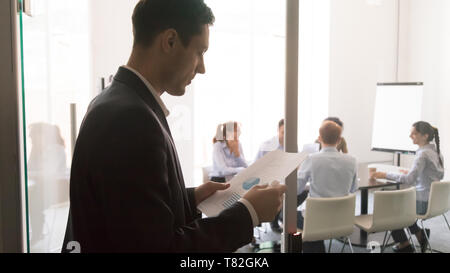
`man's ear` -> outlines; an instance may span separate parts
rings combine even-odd
[[[176,30],[174,29],[166,29],[162,34],[162,47],[164,52],[168,53],[176,47],[178,40],[178,34]]]
[[[318,140],[322,145],[323,143],[322,138],[319,134]]]

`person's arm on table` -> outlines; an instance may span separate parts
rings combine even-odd
[[[386,179],[395,181],[400,182],[407,185],[415,185],[418,177],[420,173],[422,173],[425,167],[426,163],[426,158],[422,156],[419,156],[414,159],[413,165],[409,172],[406,174],[384,173],[386,172],[377,172],[373,174],[373,177],[379,179]]]

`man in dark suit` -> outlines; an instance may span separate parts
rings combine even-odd
[[[72,164],[70,201],[71,205],[63,251],[69,250],[71,241],[76,241],[84,252],[231,252],[251,241],[254,226],[273,219],[280,208],[285,185],[255,186],[238,202],[215,217],[203,218],[196,209],[197,205],[218,190],[228,189],[229,184],[209,182],[196,188],[186,189],[176,150],[166,118],[168,111],[159,97],[165,92],[175,96],[183,96],[185,88],[198,73],[205,73],[203,54],[208,49],[209,28],[215,17],[202,0],[143,0],[138,3],[133,14],[134,44],[132,53],[127,65],[120,68],[111,85],[92,101],[81,126],[74,153]]]

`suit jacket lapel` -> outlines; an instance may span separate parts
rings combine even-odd
[[[156,114],[159,120],[166,130],[172,140],[171,132],[168,125],[167,120],[163,111],[158,103],[145,84],[136,74],[129,70],[123,67],[120,67],[117,73],[114,78],[116,80],[120,82],[124,83],[132,88]]]

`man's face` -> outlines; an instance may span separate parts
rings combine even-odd
[[[280,128],[279,126],[278,132],[278,136],[280,145],[284,147],[284,126],[283,124]]]
[[[184,47],[179,39],[179,41],[171,60],[169,67],[169,71],[167,78],[166,92],[174,96],[182,96],[185,92],[186,86],[190,85],[197,73],[204,74],[205,72],[205,68],[203,56],[209,46],[209,25],[204,25],[200,34],[192,37],[188,46]]]

